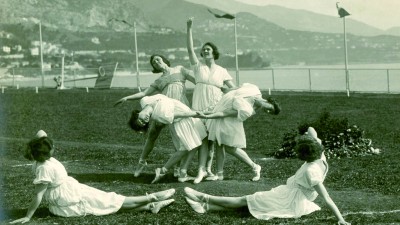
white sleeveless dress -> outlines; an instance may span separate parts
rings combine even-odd
[[[64,217],[72,217],[88,215],[107,215],[117,212],[121,207],[126,197],[115,193],[116,192],[105,192],[89,186],[80,183],[72,177],[68,176],[64,166],[57,160],[51,156],[51,158],[42,163],[36,162],[33,165],[33,170],[36,176],[33,182],[35,184],[48,184],[48,188],[43,196],[48,202],[50,212],[56,215]]]
[[[323,154],[320,159],[310,163],[304,163],[298,170],[294,176],[288,178],[286,185],[281,185],[268,191],[260,192],[256,192],[255,194],[246,196],[249,210],[252,215],[257,219],[268,220],[274,218],[297,218],[311,213],[320,209],[320,207],[313,202],[319,194],[314,190],[314,186],[324,181],[328,170],[328,165],[325,157]]]

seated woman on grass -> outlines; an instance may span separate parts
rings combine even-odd
[[[42,129],[36,135],[29,143],[24,157],[34,161],[33,166],[33,171],[35,174],[35,178],[33,182],[35,186],[32,190],[34,195],[25,217],[13,221],[10,223],[25,223],[31,220],[32,217],[42,201],[43,197],[47,200],[49,207],[49,211],[55,215],[65,217],[75,217],[89,215],[94,215],[98,216],[111,214],[123,209],[130,209],[138,211],[150,211],[153,213],[158,213],[160,209],[169,205],[175,200],[170,198],[175,193],[175,189],[171,189],[141,196],[125,196],[117,194],[114,192],[105,192],[89,186],[80,183],[72,177],[68,176],[66,169],[57,159],[53,158],[54,150],[53,142]]]
[[[318,139],[315,130],[310,127],[307,132],[298,139],[295,149],[298,153],[298,157],[305,162],[297,171],[294,175],[287,180],[286,185],[281,185],[268,191],[257,192],[251,195],[236,197],[215,196],[197,191],[188,187],[184,188],[187,203],[191,206],[193,210],[199,213],[204,213],[208,211],[226,210],[230,210],[243,207],[247,207],[252,215],[257,219],[266,220],[274,218],[297,218],[311,213],[321,208],[313,202],[319,194],[338,220],[338,224],[343,225],[350,225],[344,219],[338,208],[329,195],[323,183],[328,171],[328,165],[326,161],[320,139]]]

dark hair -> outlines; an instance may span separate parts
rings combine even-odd
[[[220,55],[220,54],[216,45],[211,42],[209,42],[205,43],[202,47],[202,49],[207,45],[211,47],[213,51],[212,52],[214,60],[218,60]],[[200,53],[201,57],[203,57],[202,50]]]
[[[50,138],[46,137],[42,137],[40,138],[36,138],[32,140],[28,143],[26,151],[24,155],[24,157],[28,159],[29,160],[34,160],[39,162],[43,162],[50,158],[51,156],[50,152],[53,148],[53,142]]]
[[[138,120],[140,111],[138,110],[133,110],[131,114],[131,116],[128,122],[128,125],[134,130],[138,132],[147,132],[147,131],[149,127],[149,123],[146,123],[145,126],[141,126],[138,124]]]
[[[308,162],[312,162],[320,158],[323,151],[323,146],[317,142],[318,141],[313,138],[308,136],[309,135],[304,135],[297,139],[295,148],[295,152],[297,152],[299,160],[300,159]]]
[[[158,54],[153,54],[152,56],[151,54],[150,61],[150,65],[151,65],[153,69],[152,72],[155,73],[159,73],[163,71],[160,70],[155,68],[153,64],[153,61],[154,57],[158,57],[157,56],[161,58],[165,64],[169,66],[170,68],[170,64],[171,65],[169,60],[163,56]]]

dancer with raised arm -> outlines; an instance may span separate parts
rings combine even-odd
[[[224,85],[230,88],[235,87],[231,77],[225,68],[217,65],[215,61],[219,59],[220,54],[216,45],[210,42],[203,44],[200,54],[205,63],[200,62],[197,57],[194,50],[192,32],[193,17],[188,19],[187,24],[187,48],[190,62],[192,66],[196,85],[193,92],[192,109],[196,111],[208,111],[212,110],[223,95],[222,89]],[[201,182],[204,177],[208,176],[211,180],[215,179],[215,175],[211,171],[214,152],[212,144],[205,140],[199,151],[199,163],[198,174],[194,182],[195,183]]]

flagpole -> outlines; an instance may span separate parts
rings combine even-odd
[[[237,25],[236,18],[237,18],[235,14],[234,23],[234,30],[235,46],[235,56],[236,72],[236,85],[239,86],[239,70],[238,61],[237,44]]]
[[[136,29],[136,23],[135,21],[133,26],[134,28],[134,36],[135,52],[136,69],[137,86],[139,92],[141,92],[140,82],[139,73],[138,56],[137,40]]]
[[[344,35],[344,40],[345,56],[345,67],[346,83],[346,87],[347,95],[349,98],[350,86],[349,81],[348,64],[348,55],[347,51],[346,30],[346,26],[345,17],[343,17],[343,21]]]
[[[345,60],[345,70],[346,88],[347,95],[349,98],[350,92],[349,76],[348,65],[347,46],[346,30],[346,26],[345,17],[351,15],[345,9],[339,6],[339,2],[337,2],[336,5],[338,12],[340,18],[343,18],[344,39]]]

